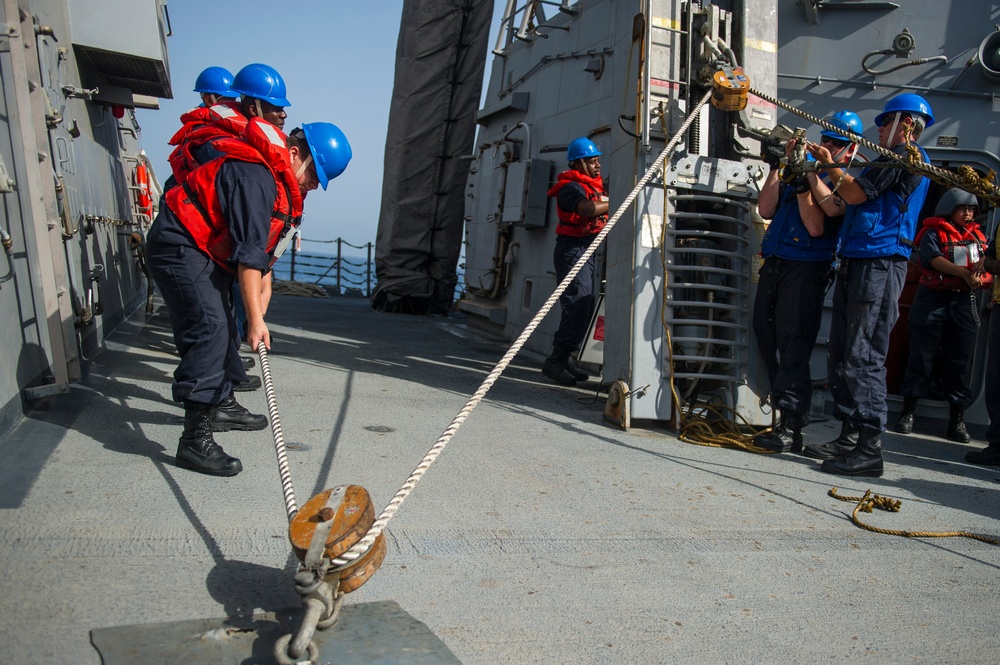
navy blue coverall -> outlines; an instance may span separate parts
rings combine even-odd
[[[576,353],[585,338],[593,311],[599,286],[596,265],[596,255],[592,255],[560,298],[561,314],[559,326],[553,337],[553,356],[566,358]],[[557,282],[561,282],[593,241],[597,234],[581,237],[557,235],[553,258]],[[566,212],[575,212],[579,204],[588,198],[580,185],[570,182],[561,188],[556,196],[557,205]]]
[[[886,402],[885,363],[888,352],[890,333],[898,317],[898,299],[905,281],[910,250],[904,245],[913,238],[901,238],[905,248],[894,248],[880,256],[851,256],[869,229],[854,229],[845,221],[842,235],[841,262],[833,297],[833,310],[829,343],[828,370],[836,417],[866,431],[870,437],[885,431],[887,408]],[[880,197],[898,195],[905,202],[910,215],[918,215],[924,202],[926,187],[923,176],[892,168],[871,168],[863,171],[855,180],[872,203],[883,203]],[[904,155],[906,147],[898,144],[893,151]],[[883,228],[893,220],[881,220]]]
[[[968,288],[957,290],[934,290],[922,284],[917,287],[909,315],[909,357],[900,393],[906,397],[939,399],[966,407],[972,400],[971,382],[972,364],[979,324],[978,315],[978,302]],[[936,257],[945,255],[940,249],[938,232],[930,228],[921,239],[918,259],[924,268],[931,269],[930,262]],[[940,357],[942,371],[936,381],[932,378],[933,370]]]
[[[792,187],[783,184],[778,207],[761,244],[761,253],[765,260],[760,270],[757,294],[754,302],[753,329],[770,378],[772,406],[785,414],[804,416],[809,407],[812,393],[810,359],[821,326],[823,305],[842,217],[824,218],[824,231],[821,236],[811,237],[801,220],[796,193]]]
[[[224,270],[197,248],[190,234],[165,203],[151,227],[147,240],[147,261],[156,284],[169,310],[175,343],[181,359],[174,373],[173,397],[174,401],[216,405],[230,395],[233,383],[246,382],[247,376],[233,342],[237,335],[232,303],[233,275]],[[270,269],[270,258],[266,250],[271,215],[277,195],[277,185],[269,170],[263,165],[231,160],[222,165],[216,179],[216,191],[235,246],[227,264],[235,271],[239,264],[266,272]]]

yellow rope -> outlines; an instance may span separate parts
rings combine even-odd
[[[889,512],[899,512],[901,505],[901,501],[871,493],[873,492],[869,488],[862,497],[841,496],[837,492],[837,487],[828,490],[828,495],[840,501],[857,503],[852,513],[852,522],[861,528],[877,533],[915,538],[946,537],[965,537],[990,544],[999,545],[1000,541],[996,539],[964,531],[936,532],[899,530],[878,528],[864,523],[857,517],[859,512],[871,513],[875,508]]]
[[[995,173],[991,170],[981,177],[974,169],[966,165],[960,166],[956,172],[934,166],[923,161],[919,151],[915,146],[908,145],[908,157],[904,158],[858,134],[844,130],[778,99],[751,88],[750,93],[825,129],[842,134],[854,142],[874,152],[904,165],[912,172],[920,174],[948,187],[956,187],[986,200],[991,205],[1000,207],[1000,193],[995,182]]]
[[[663,280],[661,308],[661,323],[665,331],[669,358],[670,390],[679,415],[679,440],[694,444],[715,447],[730,447],[765,454],[774,452],[753,445],[754,438],[760,434],[772,431],[773,427],[755,429],[744,418],[727,406],[719,405],[743,421],[743,427],[738,426],[733,419],[725,417],[712,407],[697,406],[702,415],[692,416],[693,405],[685,412],[674,383],[673,352],[670,327],[666,321],[667,295],[669,277],[666,261],[666,233],[668,213],[667,198],[667,181],[663,179],[663,212],[660,239],[660,257]],[[995,183],[996,175],[992,170],[981,176],[970,166],[962,165],[954,172],[927,164],[916,146],[908,143],[906,156],[902,157],[856,134],[850,134],[851,139],[881,155],[888,157],[912,171],[951,187],[957,187],[985,199],[995,205],[1000,204],[1000,194]],[[842,129],[761,92],[750,90],[755,95],[826,129],[843,133]],[[666,172],[665,159],[662,172]]]

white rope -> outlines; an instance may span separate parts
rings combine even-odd
[[[474,409],[490,389],[574,279],[642,189],[653,176],[659,164],[667,159],[712,94],[709,90],[698,103],[656,160],[580,258],[503,357],[497,364],[447,428],[375,521],[366,535],[349,550],[339,557],[332,560],[332,566],[343,568],[366,553],[427,470],[434,462]]]
[[[260,358],[263,381],[272,430],[281,483],[289,522],[293,519],[298,509],[290,474],[285,444],[272,381],[267,352],[264,343],[260,342],[257,348],[257,352]]]

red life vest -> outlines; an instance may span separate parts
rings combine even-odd
[[[271,214],[268,238],[265,250],[271,257],[271,266],[276,259],[273,253],[281,238],[301,223],[302,198],[297,179],[291,168],[291,158],[286,146],[286,136],[272,124],[256,118],[247,123],[244,138],[229,137],[216,139],[212,145],[224,154],[194,169],[180,185],[169,190],[165,196],[166,204],[191,235],[196,246],[227,272],[235,273],[228,263],[234,247],[227,220],[223,216],[216,187],[216,178],[223,164],[231,160],[262,164],[268,168],[275,180],[277,195]]]
[[[248,121],[242,113],[238,102],[223,102],[209,107],[198,107],[183,114],[180,119],[183,125],[170,139],[169,144],[177,146],[168,158],[174,176],[178,183],[183,183],[189,174],[200,165],[192,154],[192,150],[205,143],[219,138],[236,137],[243,137]]]
[[[578,237],[583,237],[598,234],[608,222],[607,213],[596,217],[584,217],[575,212],[566,212],[557,205],[557,214],[559,221],[556,228],[556,234]],[[607,200],[604,190],[603,179],[590,177],[575,170],[568,170],[559,174],[557,181],[547,192],[548,197],[556,197],[563,186],[571,182],[575,183],[582,187],[588,199],[598,201],[603,201]]]
[[[961,268],[972,268],[985,253],[987,242],[977,223],[971,222],[960,230],[947,220],[937,217],[928,217],[914,239],[914,246],[918,246],[925,234],[932,229],[938,233],[940,250],[945,258]],[[968,285],[962,278],[921,266],[920,284],[935,291],[969,291]],[[982,288],[986,288],[992,284],[992,275],[986,274]]]

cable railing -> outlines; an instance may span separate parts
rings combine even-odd
[[[319,252],[302,252],[294,242],[290,251],[285,253],[274,266],[275,279],[303,282],[325,287],[335,295],[348,295],[370,297],[374,285],[375,273],[372,242],[357,246],[340,238],[333,240],[318,240],[302,239],[302,242],[321,244],[336,245],[335,254],[330,254]],[[349,252],[353,249],[362,252]]]
[[[289,251],[285,252],[273,267],[275,280],[309,284],[320,287],[332,295],[339,295],[370,298],[377,279],[374,261],[374,244],[370,242],[363,245],[356,245],[339,238],[332,240],[312,240],[303,238],[300,242],[336,246],[335,253],[326,254],[320,251],[303,252],[294,242]],[[457,268],[458,281],[455,291],[455,299],[459,298],[464,290],[464,266],[460,264]]]

